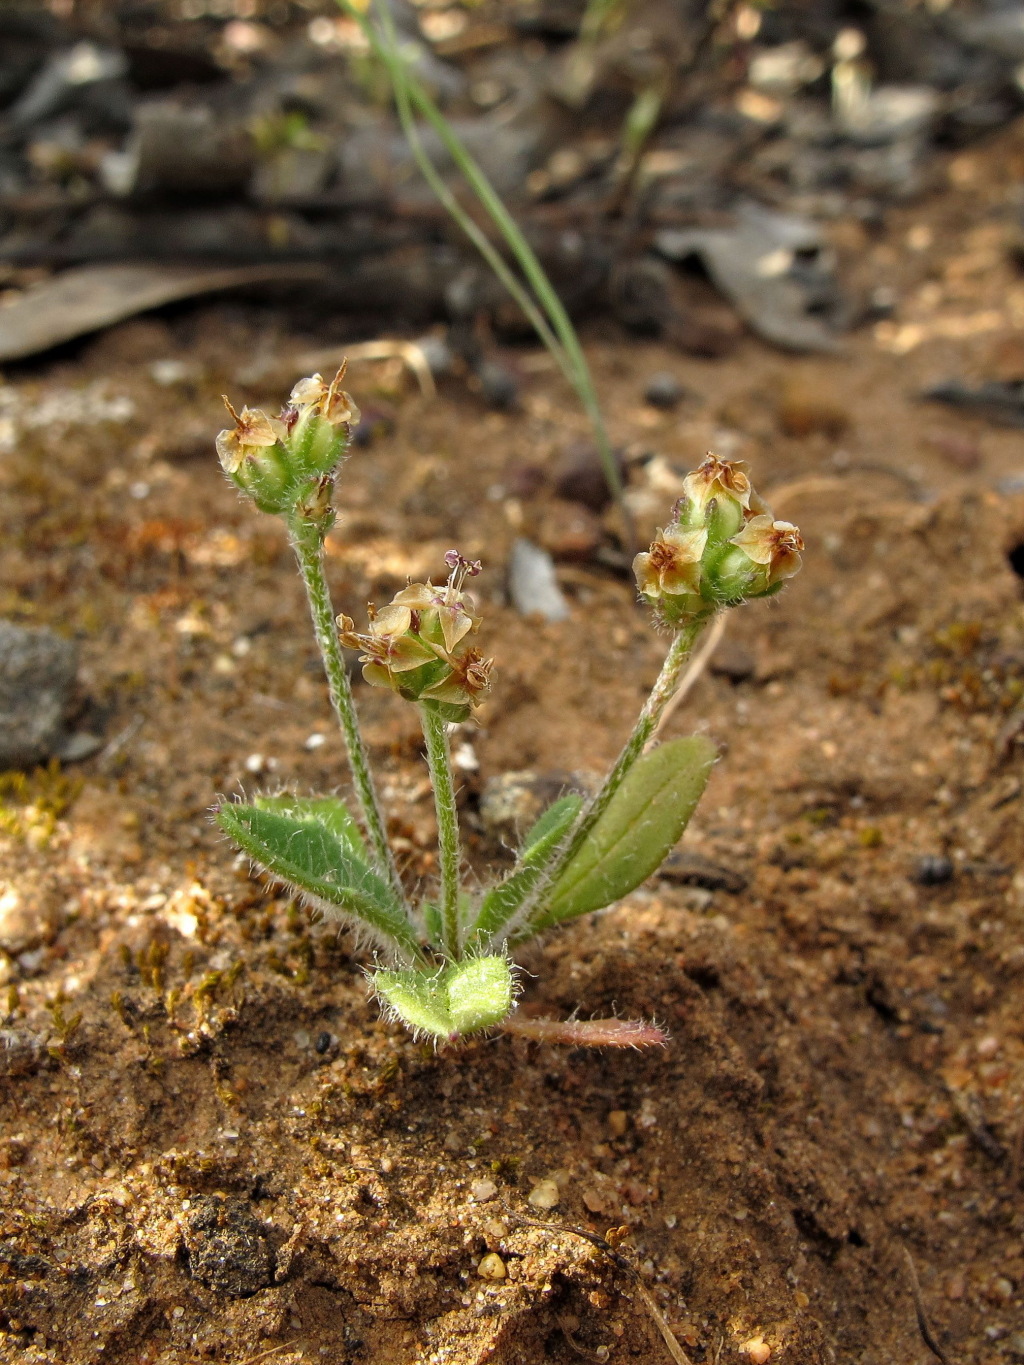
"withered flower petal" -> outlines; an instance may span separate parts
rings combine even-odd
[[[347,362],[342,364],[329,386],[319,373],[299,380],[292,389],[288,407],[300,415],[310,410],[333,425],[352,424],[359,422],[359,411],[350,395],[339,387],[347,369]]]
[[[774,520],[770,514],[754,516],[730,542],[744,552],[752,562],[768,568],[768,580],[769,586],[794,576],[801,568],[801,553],[805,545],[798,528],[792,523]]]
[[[469,648],[460,656],[451,660],[451,672],[422,693],[423,698],[448,703],[478,705],[490,688],[490,675],[494,660],[485,658],[477,649]]]
[[[709,452],[702,464],[684,478],[683,488],[685,497],[702,509],[714,498],[727,497],[739,503],[746,512],[764,510],[763,502],[754,490],[749,475],[749,465],[744,461],[726,461]]]
[[[676,526],[660,532],[648,550],[636,556],[633,565],[639,591],[643,596],[656,597],[665,594],[675,595],[699,590],[701,571],[701,559],[707,544],[708,534],[706,528],[686,529]]]
[[[225,396],[223,400],[235,424],[234,428],[222,430],[216,438],[216,447],[222,466],[229,475],[235,474],[247,457],[258,454],[260,450],[273,446],[286,435],[286,429],[280,421],[270,417],[261,410],[244,407],[239,415]]]

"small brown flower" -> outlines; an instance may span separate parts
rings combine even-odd
[[[293,388],[285,412],[291,424],[309,412],[326,419],[331,425],[354,424],[359,422],[359,411],[350,395],[339,387],[347,369],[347,361],[342,364],[329,386],[319,373],[299,380]]]
[[[761,514],[767,511],[767,507],[754,489],[749,476],[749,465],[744,461],[730,461],[724,460],[709,452],[705,460],[697,469],[686,476],[683,485],[684,494],[698,509],[703,510],[712,499],[728,498],[739,503],[745,513]]]
[[[467,649],[459,656],[451,659],[451,672],[443,679],[422,692],[422,699],[458,705],[467,703],[473,706],[479,705],[490,689],[490,676],[494,660],[484,658],[481,652],[472,647]]]
[[[704,528],[688,530],[674,525],[666,531],[660,531],[648,551],[636,555],[633,565],[639,592],[646,597],[658,597],[665,594],[676,595],[700,591],[701,561],[708,539],[708,531]]]
[[[225,396],[223,400],[235,424],[234,428],[221,431],[216,438],[216,446],[222,466],[227,474],[234,475],[249,456],[258,455],[261,450],[274,446],[286,436],[286,428],[282,422],[269,416],[261,410],[244,407],[239,415]]]
[[[770,514],[754,516],[730,542],[744,552],[752,562],[767,568],[767,587],[794,576],[799,571],[804,543],[798,528],[792,523],[774,520]]]
[[[444,643],[445,650],[451,653],[467,634],[479,627],[480,619],[473,611],[474,603],[469,594],[462,593],[456,589],[451,581],[444,587],[438,587],[429,582],[412,584],[395,596],[394,602],[417,612],[436,612]]]
[[[354,632],[352,619],[344,615],[338,618],[340,643],[345,647],[362,650],[361,661],[365,664],[364,675],[369,682],[392,686],[393,675],[418,668],[425,664],[437,661],[438,654],[411,632],[412,614],[409,608],[392,602],[379,613],[372,614],[367,632]]]

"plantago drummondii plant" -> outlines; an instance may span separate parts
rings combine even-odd
[[[476,644],[481,620],[467,584],[482,566],[449,550],[443,582],[409,583],[359,629],[348,615],[335,618],[324,571],[324,542],[335,520],[332,495],[358,409],[341,386],[344,367],[330,384],[317,375],[299,381],[279,417],[245,407],[216,441],[221,463],[230,480],[263,511],[284,519],[304,583],[331,697],[347,748],[357,815],[339,797],[278,794],[219,805],[217,822],[252,860],[323,913],[354,926],[377,952],[370,982],[387,1009],[414,1031],[447,1041],[490,1028],[575,1043],[634,1045],[664,1041],[656,1026],[619,1020],[545,1021],[516,1019],[514,949],[531,937],[620,900],[652,874],[681,836],[704,789],[716,755],[710,739],[695,736],[654,743],[656,731],[699,634],[717,612],[750,599],[773,595],[799,567],[802,542],[796,526],[775,520],[750,483],[745,466],[711,457],[686,478],[669,524],[633,563],[640,595],[671,639],[663,668],[616,763],[592,800],[569,794],[554,803],[526,834],[511,872],[480,893],[463,883],[458,816],[448,746],[448,725],[466,720],[489,689],[492,664]],[[342,649],[358,650],[367,684],[391,689],[419,710],[438,822],[439,887],[414,904],[399,874],[357,720]]]

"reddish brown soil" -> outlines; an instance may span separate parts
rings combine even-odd
[[[892,322],[854,334],[843,357],[792,361],[748,339],[728,360],[700,362],[600,331],[586,339],[616,440],[688,468],[708,446],[751,460],[758,484],[807,534],[806,568],[779,601],[733,614],[723,648],[748,653],[745,682],[709,672],[671,722],[674,733],[705,727],[724,752],[686,845],[748,879],[738,895],[652,881],[615,910],[572,926],[525,954],[526,1011],[659,1018],[672,1033],[668,1048],[640,1055],[547,1049],[499,1037],[436,1053],[376,1017],[353,946],[247,873],[207,819],[214,795],[264,785],[333,790],[345,772],[282,531],[238,502],[211,454],[221,391],[247,402],[279,402],[315,339],[290,337],[228,307],[123,326],[72,359],[8,377],[18,410],[89,384],[134,400],[134,417],[18,430],[3,463],[2,613],[83,639],[82,686],[108,747],[73,771],[78,791],[42,774],[5,799],[4,905],[17,952],[5,958],[0,1161],[2,1360],[179,1365],[205,1360],[455,1365],[670,1359],[647,1303],[657,1304],[693,1362],[921,1364],[933,1358],[915,1315],[911,1263],[937,1347],[961,1364],[1024,1359],[1024,1062],[1021,747],[1024,612],[1008,551],[1024,539],[1024,495],[999,492],[1000,480],[1024,473],[1021,435],[915,401],[929,381],[1020,375],[1024,286],[1010,257],[1009,184],[1023,153],[1013,130],[989,150],[958,154],[942,194],[894,216],[883,236],[836,228],[849,279],[897,285],[902,303]],[[551,497],[514,498],[523,464],[544,464],[585,427],[543,358],[526,352],[523,410],[488,414],[456,384],[427,402],[388,365],[353,365],[349,384],[364,408],[392,404],[396,430],[353,456],[342,479],[330,564],[337,608],[350,611],[439,566],[450,544],[487,560],[485,640],[498,680],[471,740],[481,767],[466,793],[472,860],[481,873],[503,860],[473,814],[480,785],[507,770],[598,769],[614,756],[662,654],[626,580],[590,562],[563,567],[573,617],[557,627],[522,619],[501,601],[502,566],[517,529],[551,536]],[[432,817],[413,717],[395,697],[360,687],[358,700],[410,879],[432,876]],[[643,382],[655,369],[673,369],[695,395],[673,416],[643,406]],[[948,854],[954,877],[933,888],[915,881],[917,860]],[[571,1229],[623,1229],[619,1263]],[[550,1177],[560,1197],[538,1228],[527,1196]],[[180,383],[159,386],[146,367],[171,358],[188,367]],[[506,1266],[503,1281],[478,1273],[489,1250]],[[649,503],[649,526],[672,502],[667,490]]]

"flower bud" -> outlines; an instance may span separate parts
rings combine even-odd
[[[648,551],[637,555],[633,565],[639,592],[654,607],[659,623],[675,631],[691,625],[724,606],[734,605],[745,599],[770,595],[800,569],[803,542],[798,530],[792,523],[775,521],[769,508],[752,487],[745,463],[724,461],[711,454],[698,469],[686,477],[673,524],[660,531]]]
[[[227,476],[265,512],[282,515],[295,514],[330,524],[329,503],[333,474],[346,451],[351,423],[358,420],[358,412],[349,395],[339,387],[345,372],[344,364],[329,386],[319,374],[299,381],[279,418],[271,418],[261,411],[244,408],[238,415],[226,397],[224,401],[235,425],[217,436],[217,450]]]
[[[445,720],[464,721],[489,690],[492,662],[468,644],[466,637],[477,630],[480,623],[472,598],[461,589],[466,576],[478,574],[481,566],[452,551],[445,557],[451,571],[447,584],[438,587],[429,582],[412,584],[395,595],[393,601],[378,614],[371,607],[369,629],[364,633],[355,633],[351,619],[339,617],[340,641],[345,647],[362,649],[363,677],[371,685],[389,687],[408,700],[430,703],[438,709]]]

